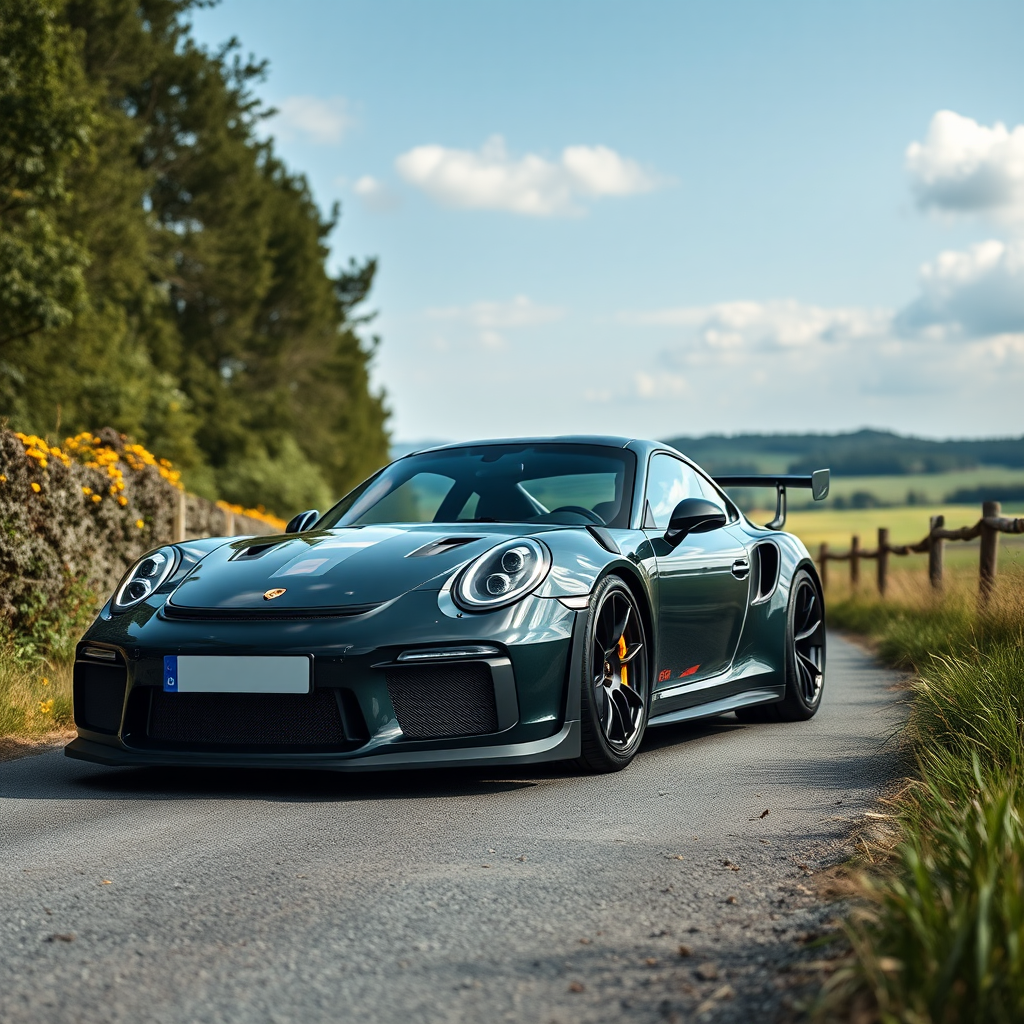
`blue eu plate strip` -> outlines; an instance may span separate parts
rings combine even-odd
[[[164,692],[178,692],[178,677],[177,656],[168,655],[164,657],[164,664],[163,687]]]

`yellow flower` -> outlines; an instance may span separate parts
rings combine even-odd
[[[40,484],[33,482],[29,485],[34,492],[39,493],[41,490]]]
[[[95,503],[99,503],[102,499],[101,495],[97,494],[93,494],[92,497],[92,501]]]
[[[117,498],[118,504],[122,507],[127,506],[128,502],[127,498],[122,495]]]
[[[0,483],[4,483],[8,480],[7,479],[6,475],[2,474],[0,474]]]
[[[49,679],[45,677],[43,677],[41,681],[41,685],[46,686],[50,685],[49,684]]]
[[[135,524],[139,529],[143,529],[145,524],[143,520],[142,519],[138,519]]]
[[[83,494],[87,496],[91,495],[93,493],[91,488],[87,486],[83,486],[82,489]]]
[[[39,702],[39,709],[42,714],[48,714],[52,713],[55,701],[53,697]]]

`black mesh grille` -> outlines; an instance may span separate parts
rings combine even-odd
[[[74,666],[73,689],[73,706],[76,725],[93,731],[111,734],[116,734],[120,726],[127,678],[125,665],[121,664],[102,664],[77,661]]]
[[[497,731],[498,725],[494,689],[489,666],[479,663],[454,664],[391,668],[386,671],[386,681],[391,700],[404,735],[411,739],[427,739],[484,734]]]
[[[315,690],[309,694],[168,693],[154,688],[151,692],[146,737],[149,745],[201,748],[276,748],[281,751],[354,749],[363,741],[347,734],[335,689]]]

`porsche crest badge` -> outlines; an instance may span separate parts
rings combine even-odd
[[[265,592],[263,596],[264,600],[272,600],[286,593],[286,588],[274,588]]]

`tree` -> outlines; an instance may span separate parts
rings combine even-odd
[[[83,297],[82,270],[88,258],[85,250],[57,225],[58,212],[66,201],[65,175],[69,162],[86,147],[91,118],[88,103],[80,99],[81,75],[67,27],[57,23],[58,4],[45,0],[0,0],[0,312],[0,355],[13,343],[37,332],[69,324]]]
[[[304,178],[290,171],[256,130],[266,112],[250,89],[265,73],[265,64],[241,59],[235,40],[214,53],[195,45],[186,20],[191,0],[55,0],[45,26],[38,19],[14,41],[29,55],[40,49],[56,96],[77,95],[89,130],[63,158],[55,147],[52,165],[64,160],[61,195],[43,204],[55,231],[85,244],[89,259],[78,264],[78,302],[23,338],[7,357],[13,386],[0,390],[0,412],[40,434],[58,419],[72,430],[110,423],[184,466],[189,487],[246,504],[263,504],[282,513],[326,503],[387,460],[386,413],[381,396],[370,393],[368,369],[375,345],[361,342],[355,307],[367,297],[376,265],[372,259],[331,277],[325,240],[338,216],[322,217]],[[7,300],[0,294],[0,321],[7,316]]]

